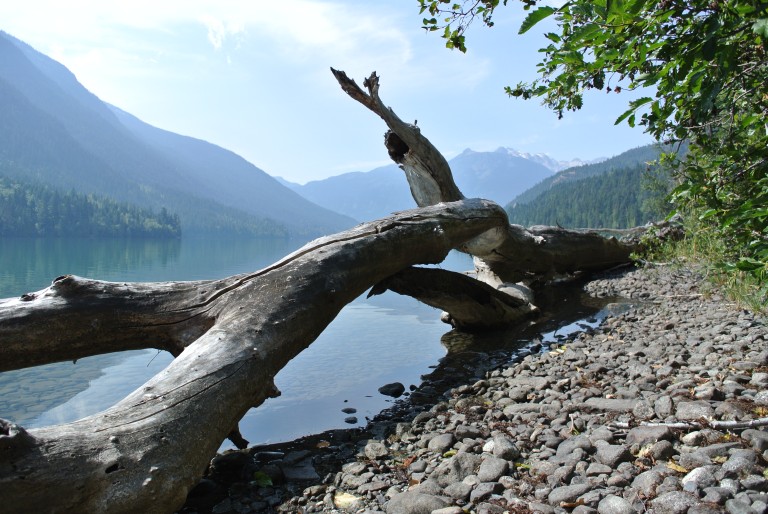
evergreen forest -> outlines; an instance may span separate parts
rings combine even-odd
[[[179,217],[162,208],[159,213],[91,194],[82,194],[71,190],[67,192],[39,183],[27,183],[0,176],[0,236],[56,236],[79,237],[139,237],[178,238],[181,234]]]
[[[664,219],[670,209],[670,205],[664,201],[664,187],[670,184],[669,178],[665,180],[643,163],[624,168],[615,168],[600,175],[594,175],[578,180],[556,183],[528,203],[516,202],[510,204],[506,207],[511,223],[526,225],[558,225],[568,228],[629,228]],[[651,185],[661,185],[661,189]]]

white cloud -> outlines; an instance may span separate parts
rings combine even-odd
[[[368,69],[405,69],[411,81],[422,82],[430,75],[439,75],[449,83],[475,83],[488,75],[487,63],[474,55],[461,56],[461,66],[456,65],[460,56],[446,50],[434,61],[416,63],[414,45],[443,45],[437,36],[421,34],[416,7],[407,11],[391,9],[386,3],[374,2],[311,0],[283,0],[279,2],[243,2],[239,0],[135,0],[129,3],[94,0],[76,0],[67,3],[50,0],[29,0],[20,7],[4,1],[0,7],[0,19],[4,20],[5,29],[46,53],[51,53],[55,41],[61,48],[57,55],[70,59],[65,65],[75,61],[78,52],[110,49],[115,52],[146,54],[148,41],[155,41],[154,52],[160,52],[182,32],[200,28],[199,36],[217,51],[232,41],[231,51],[270,52],[286,61],[306,65],[309,73],[311,67],[343,66],[350,69],[360,65]],[[199,51],[199,47],[194,45],[188,51]],[[252,45],[246,48],[246,40]]]
[[[209,16],[201,16],[201,22],[207,27],[208,33],[208,39],[215,49],[219,50],[221,48],[223,40],[226,36],[226,31],[223,23],[219,20]]]
[[[78,74],[87,75],[98,60],[93,53],[107,52],[113,57],[117,56],[124,73],[131,73],[130,62],[138,67],[163,52],[188,53],[202,52],[199,44],[204,42],[217,51],[232,42],[225,57],[232,59],[234,53],[267,54],[287,64],[291,63],[304,66],[303,72],[311,75],[321,68],[325,74],[329,66],[397,67],[409,64],[413,60],[412,36],[401,30],[402,22],[383,4],[317,0],[282,0],[278,2],[245,2],[238,0],[137,0],[130,2],[105,2],[101,0],[75,0],[68,2],[53,0],[29,0],[24,3],[0,2],[0,19],[4,20],[4,29],[31,44],[44,53],[54,56]],[[198,44],[188,38],[199,33]],[[417,15],[410,22],[419,23]],[[100,66],[109,65],[101,60]]]

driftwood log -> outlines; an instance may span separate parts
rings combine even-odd
[[[495,286],[533,278],[546,279],[556,275],[584,271],[602,270],[628,261],[632,248],[613,238],[606,238],[595,232],[576,231],[555,227],[524,227],[507,223],[472,240],[459,249],[474,256],[478,279]],[[390,129],[385,135],[385,145],[391,158],[403,169],[414,199],[419,207],[458,200],[465,198],[455,183],[448,162],[416,126],[402,121],[391,108],[385,106],[379,96],[379,78],[374,71],[364,82],[367,93],[342,71],[331,69],[343,91],[380,117]]]
[[[369,289],[373,295],[390,288],[447,310],[454,326],[469,329],[514,323],[536,311],[528,297],[508,294],[517,290],[512,283],[522,278],[606,267],[628,260],[629,250],[614,241],[551,229],[535,231],[510,226],[503,208],[486,200],[466,200],[455,185],[447,163],[415,126],[405,124],[380,102],[376,74],[366,80],[366,94],[341,72],[333,71],[343,89],[385,120],[390,130],[385,141],[393,159],[402,166],[420,208],[361,225],[350,230],[316,240],[263,270],[218,280],[156,283],[112,283],[71,276],[57,277],[49,288],[0,302],[0,371],[123,350],[152,347],[169,351],[177,358],[164,370],[107,411],[70,423],[30,430],[0,419],[0,512],[171,512],[180,507],[223,441],[249,409],[277,394],[272,378],[297,354],[312,343],[345,305]],[[453,248],[475,255],[479,280],[446,271],[412,268],[418,264],[440,263]]]

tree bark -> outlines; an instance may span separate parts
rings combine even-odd
[[[516,324],[536,313],[538,309],[529,302],[528,298],[512,295],[465,275],[441,269],[409,267],[385,279],[372,288],[368,296],[380,294],[388,290],[404,295],[410,296],[426,304],[447,311],[442,320],[458,329],[466,331],[477,331],[497,328]]]
[[[0,360],[7,369],[29,364],[27,353],[43,353],[56,359],[70,359],[103,352],[103,348],[155,346],[174,349],[180,355],[163,371],[109,410],[71,423],[27,431],[4,420],[0,425],[0,512],[170,512],[179,507],[230,430],[251,407],[261,404],[274,391],[273,376],[291,359],[312,342],[345,305],[373,285],[416,263],[440,263],[451,249],[484,232],[507,223],[503,211],[490,202],[468,200],[408,211],[315,241],[262,271],[218,280],[188,283],[122,284],[93,281],[70,276],[58,278],[48,289],[0,303]]]

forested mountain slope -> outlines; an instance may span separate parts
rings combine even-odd
[[[521,193],[507,204],[508,209],[515,205],[530,202],[543,193],[558,184],[581,180],[586,178],[603,174],[615,169],[628,168],[657,160],[662,151],[657,145],[648,145],[629,150],[601,162],[573,167],[560,171]]]
[[[164,207],[179,214],[185,232],[231,232],[271,235],[278,233],[315,234],[334,231],[352,226],[353,220],[313,204],[282,185],[264,172],[233,153],[206,142],[156,129],[127,114],[104,103],[83,87],[65,67],[5,33],[0,32],[0,129],[0,175],[26,180],[35,180],[68,190],[106,195],[117,200],[157,209]]]
[[[158,212],[116,202],[105,197],[89,194],[78,193],[73,190],[65,192],[50,186],[26,183],[0,176],[0,236],[56,236],[79,237],[147,237],[176,238],[181,236],[179,217],[163,209]]]
[[[617,167],[598,175],[594,175],[578,180],[564,181],[554,184],[527,203],[509,204],[506,209],[512,223],[528,226],[535,225],[559,225],[566,228],[629,228],[660,220],[668,214],[670,207],[664,200],[665,192],[648,188],[652,183],[669,182],[667,178],[650,168],[645,164],[635,164],[625,167]]]

